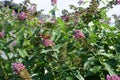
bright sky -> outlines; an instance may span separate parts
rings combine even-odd
[[[53,7],[51,5],[51,0],[30,0],[31,3],[33,3],[37,4],[37,10],[44,9],[44,13],[49,13],[49,12]],[[58,10],[56,14],[57,16],[61,15],[61,10],[65,9],[70,10],[69,7],[70,3],[71,4],[77,5],[77,2],[80,0],[68,0],[70,1],[66,0],[58,0],[57,3]],[[23,0],[13,0],[14,2],[19,3],[25,1]]]
[[[57,12],[57,16],[60,16],[61,14],[61,10],[66,9],[70,11],[69,5],[71,4],[78,5],[77,2],[80,0],[57,0],[58,2],[57,1],[57,6],[59,10]],[[51,4],[51,0],[30,0],[31,2],[37,4],[37,8],[38,10],[43,9],[45,10],[44,13],[48,13],[52,8]],[[118,6],[113,6],[115,7],[111,10],[107,12],[109,13],[107,13],[109,17],[110,16],[113,14],[115,14],[120,15],[120,5],[116,5]],[[14,2],[19,3],[25,1],[23,0],[13,0]],[[92,1],[90,0],[83,0],[86,1]],[[109,0],[102,0],[105,1],[111,1]],[[87,7],[89,4],[84,5]],[[102,4],[101,6],[103,6]],[[118,10],[119,10],[119,11],[118,12]]]
[[[49,12],[52,8],[51,4],[51,0],[30,0],[32,4],[33,3],[37,4],[37,10],[39,10],[44,9],[44,13],[46,14],[50,13]],[[78,5],[77,2],[80,0],[57,0],[58,2],[57,3],[58,11],[56,13],[57,16],[60,16],[61,14],[61,10],[66,9],[70,11],[69,5],[71,4]],[[114,6],[114,8],[109,11],[107,12],[109,13],[107,13],[109,17],[113,15],[111,14],[115,14],[120,15],[120,5],[116,5],[118,6]],[[13,2],[18,3],[20,3],[24,1],[25,0],[13,0]],[[86,8],[89,4],[90,3],[84,5]],[[86,1],[90,2],[92,0],[83,0]],[[112,1],[110,0],[103,0],[104,2],[107,1]],[[0,1],[4,1],[5,0],[0,0]],[[102,4],[101,6],[103,6]]]

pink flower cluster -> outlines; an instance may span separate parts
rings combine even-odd
[[[27,13],[25,12],[21,12],[18,14],[18,18],[21,20],[25,20],[27,16]]]
[[[79,30],[75,30],[74,33],[74,38],[77,39],[81,38],[85,38],[85,35]]]
[[[51,5],[53,5],[57,4],[57,0],[51,0]]]
[[[52,40],[48,39],[44,39],[43,41],[43,45],[46,47],[53,46],[54,44]]]
[[[2,32],[0,32],[0,38],[3,38],[4,37],[4,33]]]
[[[120,0],[117,0],[117,3],[120,4]]]
[[[13,64],[13,68],[16,74],[17,74],[26,67],[21,63],[14,62],[16,63]]]
[[[110,76],[111,75],[107,75],[106,80],[120,80],[120,77],[116,75]]]

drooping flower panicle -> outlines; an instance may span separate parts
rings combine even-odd
[[[23,79],[21,80],[32,80],[28,71],[23,64],[19,62],[15,62],[13,65],[13,68],[16,74],[21,78]]]
[[[16,63],[16,61],[13,65],[13,68],[16,74],[17,74],[26,67],[21,63]]]

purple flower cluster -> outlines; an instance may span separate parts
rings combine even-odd
[[[79,30],[75,30],[74,33],[74,38],[77,39],[81,38],[85,38],[84,34]]]
[[[27,13],[25,12],[21,12],[18,14],[18,18],[21,20],[25,20],[27,16]]]
[[[120,80],[120,77],[116,75],[110,76],[111,75],[107,75],[106,80]]]
[[[120,4],[120,0],[117,0],[117,3]]]
[[[46,47],[53,46],[54,44],[52,40],[48,39],[44,39],[43,41],[43,45]]]
[[[13,68],[16,74],[18,74],[21,70],[25,69],[25,66],[21,63],[17,62],[19,63],[15,62],[13,65]]]
[[[4,37],[4,33],[2,32],[0,32],[0,38],[3,38]]]

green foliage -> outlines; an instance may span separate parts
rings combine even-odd
[[[11,67],[14,62],[21,62],[25,65],[33,80],[105,80],[105,78],[107,74],[114,75],[120,75],[120,29],[118,25],[112,26],[111,25],[106,22],[108,22],[108,18],[106,14],[108,8],[106,7],[98,9],[99,2],[97,2],[93,0],[88,8],[83,9],[85,8],[73,7],[75,8],[73,13],[69,13],[69,21],[67,21],[63,20],[59,17],[55,19],[56,21],[57,22],[53,23],[49,21],[42,24],[39,23],[40,21],[35,14],[27,17],[27,19],[23,20],[24,21],[20,20],[15,16],[11,16],[12,12],[13,11],[8,8],[2,8],[0,11],[0,32],[4,31],[4,37],[0,38],[0,56],[1,54],[0,61],[0,79],[3,80],[10,80],[8,79],[17,80],[21,80],[19,76],[15,76],[18,74],[14,74],[13,70]],[[85,38],[76,39],[72,36],[74,36],[74,30],[78,30],[82,31],[85,36]],[[43,36],[49,37],[46,39],[48,39],[52,40],[54,44],[48,47],[44,46],[43,41]],[[80,14],[76,16],[76,12],[80,12]],[[77,22],[74,21],[77,19]]]

